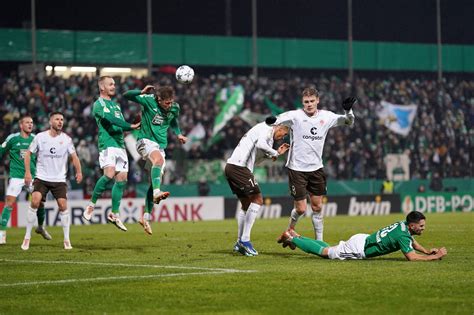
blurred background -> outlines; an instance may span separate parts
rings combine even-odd
[[[384,192],[400,194],[402,203],[407,195],[435,193],[449,195],[461,193],[471,196],[463,204],[472,209],[474,90],[474,32],[472,26],[474,0],[404,0],[392,1],[360,0],[268,0],[74,1],[18,0],[4,3],[0,15],[0,142],[18,129],[17,119],[26,112],[33,115],[37,132],[48,129],[48,112],[59,110],[66,115],[65,131],[73,138],[86,176],[83,184],[78,185],[71,180],[71,198],[88,199],[101,172],[98,164],[97,127],[91,113],[91,106],[98,96],[97,80],[100,75],[114,75],[117,87],[116,101],[121,104],[126,120],[130,122],[139,114],[140,107],[121,97],[128,89],[141,89],[147,84],[174,85],[181,108],[180,126],[190,140],[185,146],[180,146],[172,133],[167,151],[167,167],[164,182],[173,196],[232,196],[223,175],[225,161],[246,131],[269,115],[301,107],[300,94],[306,86],[315,85],[321,94],[320,108],[342,113],[341,101],[352,94],[360,100],[354,109],[356,120],[352,128],[334,128],[328,134],[324,151],[329,195],[372,195],[382,193],[385,179],[394,182],[393,190]],[[258,166],[254,172],[265,196],[288,196],[287,175],[283,159]],[[147,178],[133,146],[134,137],[131,133],[127,138],[131,163],[127,197],[143,197],[147,188]],[[191,85],[180,85],[174,78],[175,70],[182,63],[194,68],[196,75]],[[0,167],[2,182],[0,196],[4,196],[8,167],[7,157],[3,157]],[[222,127],[216,127],[216,118],[227,116]],[[231,105],[238,109],[233,115],[224,115]],[[243,104],[234,103],[239,93],[243,93]]]

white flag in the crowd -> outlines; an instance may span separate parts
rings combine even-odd
[[[184,150],[189,151],[191,148],[193,144],[198,143],[205,137],[206,133],[205,129],[201,123],[196,124],[187,135],[188,140],[183,146]]]
[[[408,135],[411,129],[414,120],[416,116],[417,109],[418,105],[403,105],[393,104],[385,101],[381,101],[382,109],[377,112],[377,115],[385,126],[394,132],[404,136]]]
[[[252,126],[256,124],[265,120],[265,118],[269,115],[266,115],[258,113],[251,112],[249,109],[245,109],[240,113],[239,117],[247,123]]]

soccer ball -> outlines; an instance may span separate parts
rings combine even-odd
[[[182,65],[176,70],[176,74],[175,74],[177,81],[184,84],[188,84],[191,83],[194,77],[194,70],[190,67],[186,65]]]

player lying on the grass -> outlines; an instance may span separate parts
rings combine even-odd
[[[258,214],[259,210],[263,203],[263,198],[259,187],[253,175],[254,165],[259,163],[265,158],[272,158],[274,161],[280,155],[284,154],[289,149],[289,144],[285,143],[280,146],[277,151],[273,149],[274,140],[281,140],[288,134],[289,128],[284,125],[270,126],[263,122],[256,125],[252,128],[244,135],[228,160],[225,169],[225,175],[232,191],[240,200],[242,208],[237,214],[238,228],[238,238],[233,250],[247,256],[256,256],[258,253],[250,242],[250,235],[252,227]]]
[[[180,143],[183,144],[187,142],[187,138],[182,134],[179,124],[180,106],[175,101],[175,90],[170,86],[164,86],[157,89],[156,93],[153,93],[154,85],[147,85],[144,89],[127,91],[124,96],[127,100],[135,102],[141,105],[142,120],[141,128],[138,137],[137,146],[137,150],[144,160],[148,161],[152,164],[150,172],[151,183],[147,192],[145,200],[145,212],[142,218],[139,219],[139,223],[143,226],[145,233],[152,235],[152,230],[149,222],[151,219],[151,213],[154,203],[158,203],[169,196],[169,192],[161,191],[161,179],[166,163],[165,156],[165,152],[168,142],[168,129],[171,128],[176,135]]]
[[[112,100],[115,95],[116,88],[114,79],[109,76],[101,76],[98,81],[100,96],[93,106],[93,114],[99,129],[98,141],[99,153],[99,164],[104,174],[96,183],[90,202],[83,214],[84,218],[90,222],[95,205],[98,199],[107,188],[108,184],[115,180],[112,190],[112,207],[111,211],[107,216],[107,220],[118,228],[123,231],[128,231],[120,219],[119,210],[124,188],[126,184],[128,175],[128,159],[125,147],[123,132],[140,128],[140,123],[130,124],[125,121],[119,104]]]
[[[277,239],[278,243],[283,243],[283,247],[289,246],[292,250],[297,247],[306,252],[317,255],[324,258],[345,260],[346,259],[364,259],[388,254],[400,250],[409,261],[424,260],[436,260],[440,259],[446,255],[447,251],[445,247],[439,248],[426,249],[417,242],[412,235],[421,235],[425,228],[425,217],[421,212],[415,211],[411,211],[407,216],[405,221],[400,221],[379,230],[372,234],[358,234],[354,235],[347,241],[341,241],[337,246],[331,246],[325,242],[312,239],[301,236],[292,229],[287,230]],[[423,253],[424,255],[417,253],[416,251]]]
[[[33,126],[33,118],[29,115],[24,115],[19,121],[20,132],[9,135],[0,147],[0,158],[8,152],[10,160],[9,171],[9,181],[6,193],[5,204],[2,213],[0,224],[0,244],[6,244],[6,230],[11,214],[13,205],[24,187],[31,193],[34,187],[25,185],[24,176],[25,172],[24,161],[25,154],[34,138],[34,134],[32,134]],[[42,235],[45,240],[53,239],[43,226],[45,218],[44,200],[42,201],[37,212],[38,225],[35,232]],[[33,177],[35,176],[36,164],[36,158],[33,154],[31,157],[31,173]]]

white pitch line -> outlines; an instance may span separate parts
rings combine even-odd
[[[160,265],[129,264],[109,262],[106,263],[102,262],[91,262],[69,261],[53,261],[31,260],[22,260],[0,259],[0,262],[5,262],[41,264],[66,264],[81,265],[102,266],[127,267],[150,268],[177,269],[205,270],[201,272],[176,273],[153,275],[131,276],[99,277],[95,278],[73,279],[37,281],[10,283],[0,283],[0,287],[12,287],[21,286],[38,285],[59,284],[81,282],[108,281],[119,280],[129,280],[153,278],[175,277],[179,276],[198,275],[223,274],[228,273],[249,273],[256,272],[256,270],[242,270],[217,268],[195,267]]]
[[[84,282],[105,281],[122,280],[126,280],[130,279],[135,280],[139,279],[171,277],[181,276],[196,275],[224,274],[230,272],[220,271],[216,271],[212,272],[210,271],[208,272],[202,272],[180,273],[176,273],[160,275],[154,275],[132,276],[103,277],[92,278],[76,279],[53,280],[47,281],[40,281],[22,282],[12,283],[0,284],[0,287],[8,287],[23,286],[38,285],[61,284],[69,283]]]
[[[68,264],[100,266],[114,266],[129,267],[152,268],[175,269],[202,270],[213,271],[218,271],[230,273],[240,273],[257,272],[254,270],[241,270],[235,269],[213,268],[202,267],[182,266],[158,265],[134,264],[129,264],[110,262],[92,262],[70,261],[53,261],[31,260],[18,260],[4,259],[0,259],[0,262],[7,262],[26,263],[49,264]]]

